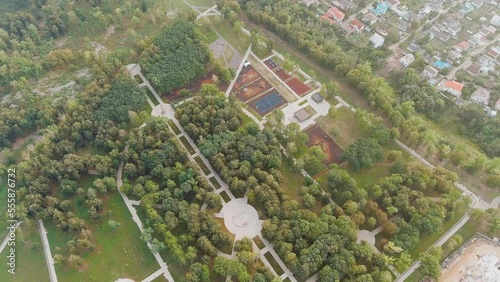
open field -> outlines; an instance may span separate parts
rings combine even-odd
[[[66,267],[57,266],[56,269],[59,280],[64,281],[94,281],[98,276],[100,281],[113,281],[119,278],[130,278],[136,280],[142,280],[160,267],[155,260],[150,250],[147,248],[146,243],[140,240],[140,232],[136,224],[131,220],[131,216],[122,199],[116,191],[113,191],[108,194],[103,201],[103,205],[106,210],[114,212],[112,216],[103,216],[103,219],[89,227],[93,235],[91,240],[96,246],[95,251],[84,253],[81,257],[85,259],[84,271],[80,271]],[[67,254],[67,242],[73,235],[64,232],[55,227],[51,222],[47,221],[46,226],[48,233],[48,237],[53,255],[58,253]],[[114,231],[110,230],[107,222],[110,218],[122,224]],[[80,218],[85,216],[79,214]]]
[[[227,193],[226,191],[222,191],[220,194],[220,195],[225,203],[229,203],[227,202],[231,201],[231,199]]]
[[[26,223],[21,224],[19,228],[22,231],[17,233],[15,249],[16,261],[16,270],[15,275],[8,272],[9,267],[7,266],[9,250],[15,246],[7,246],[0,255],[1,256],[0,281],[24,282],[29,281],[49,282],[49,277],[48,270],[44,254],[41,238],[35,222],[31,221],[27,224]]]
[[[343,152],[342,148],[325,132],[322,128],[315,124],[309,128],[305,131],[309,136],[308,147],[317,146],[321,147],[326,156],[325,160],[325,164],[327,165],[334,163],[340,164],[341,162],[340,157]]]

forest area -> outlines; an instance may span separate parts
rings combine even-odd
[[[376,68],[384,65],[384,60],[388,55],[388,50],[356,47],[348,44],[335,27],[315,17],[315,11],[310,11],[301,5],[287,1],[244,1],[222,0],[217,2],[221,9],[226,11],[226,18],[231,21],[230,12],[237,14],[243,13],[252,21],[273,32],[322,66],[333,71],[342,77],[351,85],[357,88],[370,104],[371,109],[381,112],[399,133],[399,138],[409,145],[420,150],[425,154],[445,164],[449,159],[455,170],[461,170],[475,178],[483,178],[482,184],[494,189],[499,187],[500,164],[498,147],[500,143],[498,128],[499,119],[487,119],[478,109],[473,107],[448,120],[451,110],[456,107],[449,104],[428,82],[422,83],[413,69],[409,69],[403,74],[393,75],[387,79],[374,75]]]

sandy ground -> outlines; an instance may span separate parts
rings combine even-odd
[[[476,241],[470,245],[464,250],[462,255],[454,261],[447,269],[443,270],[440,280],[441,282],[447,281],[451,282],[460,281],[462,276],[467,268],[471,267],[478,261],[481,256],[489,254],[494,254],[500,258],[500,246],[496,245],[496,246],[479,241],[480,242]]]

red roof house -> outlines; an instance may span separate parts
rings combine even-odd
[[[345,15],[345,14],[336,7],[332,7],[320,18],[322,19],[326,19],[330,18],[339,23],[344,19]]]
[[[464,85],[463,84],[456,81],[451,80],[447,80],[444,84],[443,90],[447,91],[454,95],[458,97],[461,95]]]
[[[364,27],[364,24],[360,21],[356,19],[353,19],[350,23],[350,24],[356,32],[360,32]]]

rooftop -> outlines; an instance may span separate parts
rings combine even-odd
[[[444,85],[447,89],[454,90],[454,91],[461,92],[464,86],[463,84],[456,81],[451,80],[447,80]]]
[[[312,116],[303,108],[298,111],[294,113],[295,118],[296,118],[300,121],[298,122],[302,122],[306,120]]]

